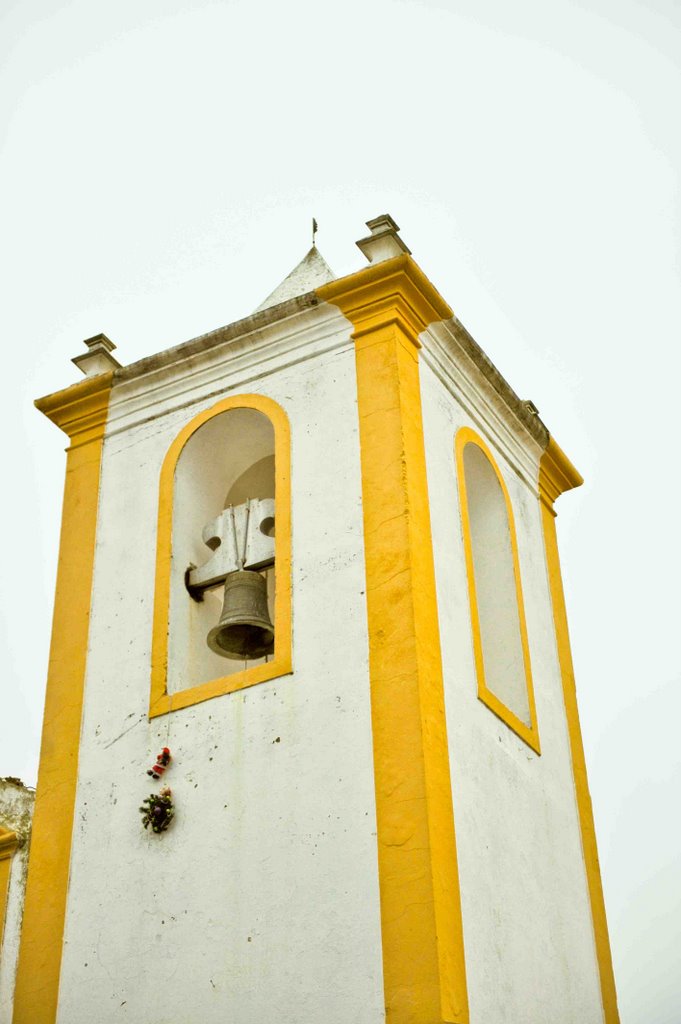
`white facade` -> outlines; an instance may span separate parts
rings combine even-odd
[[[60,1024],[156,1019],[181,1024],[216,1021],[357,1022],[382,1022],[383,1006],[358,441],[355,406],[355,367],[347,322],[329,306],[296,318],[297,351],[280,344],[292,326],[284,321],[263,332],[257,348],[234,358],[229,346],[211,350],[188,371],[184,363],[132,379],[114,390],[104,448],[93,601],[75,826],[58,1015]],[[169,445],[184,424],[219,396],[241,392],[265,393],[284,408],[291,425],[294,673],[160,717],[147,720],[159,470]],[[144,773],[165,744],[174,758],[164,779],[172,788],[177,813],[171,829],[161,836],[142,831],[138,805],[156,786]]]
[[[600,1024],[603,1018],[586,877],[582,852],[542,533],[538,489],[540,448],[499,405],[471,364],[453,362],[444,329],[422,339],[421,386],[449,742],[471,1020],[483,1024],[547,1024]],[[541,748],[539,756],[477,697],[469,602],[454,451],[455,432],[464,425],[476,429],[493,451],[510,494],[516,527]]]
[[[369,309],[361,329],[313,291],[110,375],[100,474],[94,562],[70,866],[62,872],[65,909],[62,958],[52,984],[56,1017],[45,998],[40,1024],[165,1024],[384,1024],[436,1024],[417,1002],[450,1007],[445,1021],[472,1024],[613,1024],[604,1014],[602,938],[594,928],[594,869],[587,870],[585,814],[574,768],[576,713],[570,718],[555,599],[539,496],[540,463],[549,448],[549,432],[501,378],[456,320],[434,320],[446,306],[407,255],[391,217],[368,222],[373,234],[360,245],[373,266],[348,280],[349,310]],[[272,500],[277,428],[262,422],[263,398],[277,404],[290,428],[292,671],[212,697],[204,688],[243,669],[207,649],[203,638],[220,613],[220,592],[198,606],[185,587],[185,570],[211,555],[200,532],[231,500]],[[489,699],[483,693],[455,438],[461,427],[474,431],[493,464],[515,529],[507,529],[500,503],[479,544],[503,534],[506,575],[498,602],[488,577],[484,629],[504,636]],[[143,829],[139,805],[167,783],[177,809],[170,829],[159,835]],[[248,394],[259,398],[232,420],[249,434],[239,448],[220,419],[201,416],[220,402]],[[172,512],[167,557],[167,624],[155,612],[164,584],[159,573],[169,480]],[[149,704],[159,648],[167,652],[165,704]],[[396,536],[427,549],[432,537],[435,581],[425,559],[404,561]],[[146,774],[163,746],[173,758],[160,784]],[[514,670],[507,717],[502,711],[505,664]],[[194,421],[186,462],[169,460]],[[268,576],[270,607],[281,601],[282,578]],[[406,934],[417,956],[428,947],[416,969],[401,952]],[[392,737],[404,731],[406,758],[393,753]],[[382,532],[395,510],[404,532]],[[392,716],[393,690],[409,717]],[[454,904],[452,878],[461,892],[461,918]],[[425,897],[405,907],[407,889]],[[421,789],[403,783],[429,775]],[[431,324],[418,338],[413,323]],[[514,604],[518,576],[523,599]]]

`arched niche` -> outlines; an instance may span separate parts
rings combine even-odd
[[[170,447],[161,471],[152,665],[151,716],[248,686],[290,671],[291,657],[290,618],[290,526],[289,433],[287,417],[276,403],[262,396],[247,395],[222,400],[186,425]],[[198,601],[185,586],[188,567],[205,564],[212,555],[202,538],[203,528],[229,505],[238,505],[249,498],[274,498],[276,529],[274,566],[263,567],[262,574],[266,577],[270,615],[275,625],[275,653],[259,660],[244,662],[224,658],[209,649],[205,637],[221,616],[224,586],[203,590]]]
[[[516,534],[510,496],[500,471],[486,443],[471,428],[461,428],[456,437],[456,454],[461,502],[461,516],[468,584],[474,654],[479,698],[539,754],[539,745]]]

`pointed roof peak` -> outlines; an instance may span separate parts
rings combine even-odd
[[[314,243],[304,257],[285,279],[277,286],[257,308],[254,312],[258,312],[279,303],[298,296],[334,280],[336,276],[320,253]]]

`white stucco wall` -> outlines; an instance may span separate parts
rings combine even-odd
[[[441,639],[468,982],[472,1024],[601,1024],[602,1013],[592,926],[584,870],[550,600],[536,483],[540,453],[533,443],[476,385],[473,367],[454,368],[434,339],[424,335],[421,386]],[[530,652],[542,754],[538,756],[478,699],[454,452],[454,433],[463,425],[475,428],[492,449],[509,491],[515,518]]]
[[[355,363],[349,325],[335,310],[323,304],[240,338],[147,371],[114,387],[105,441],[78,786],[57,1023],[256,1024],[383,1024],[384,1016]],[[602,1014],[536,488],[540,451],[463,360],[453,364],[437,330],[422,336],[421,383],[471,1018],[471,1024],[601,1024]],[[168,447],[186,422],[224,396],[257,392],[278,401],[290,419],[292,456],[293,674],[148,721],[159,471]],[[474,426],[494,452],[513,504],[542,755],[538,756],[477,698],[453,439],[461,425]],[[165,780],[173,789],[177,818],[162,837],[143,831],[138,807],[145,796],[160,789],[145,772],[165,744],[174,756]]]
[[[221,348],[115,387],[105,442],[78,787],[58,1015],[59,1024],[125,1022],[168,1024],[262,1024],[377,1024],[384,1019],[368,670],[360,479],[354,355],[346,321],[328,306],[260,331],[253,344]],[[147,721],[159,470],[167,448],[184,423],[220,398],[241,391],[259,392],[281,403],[291,424],[293,553],[293,674]],[[166,778],[176,801],[176,819],[160,837],[143,831],[138,806],[144,797],[161,787],[144,774],[164,744],[174,757]],[[296,343],[279,344],[288,330]]]

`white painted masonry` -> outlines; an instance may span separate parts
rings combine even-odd
[[[557,659],[536,483],[541,449],[455,343],[445,323],[424,332],[420,366],[425,440],[458,854],[471,1021],[477,1024],[548,1024],[600,1024],[603,1018],[591,919],[574,792],[560,675]],[[462,425],[475,428],[492,450],[508,488],[514,512],[542,756],[538,756],[478,698],[454,451],[455,433]]]
[[[54,973],[42,1020],[59,1024],[264,1024],[444,1024],[603,1024],[602,996],[551,598],[538,490],[539,468],[551,439],[531,403],[521,402],[455,318],[433,324],[420,335],[421,434],[413,347],[395,344],[413,317],[422,325],[449,310],[412,262],[404,257],[326,290],[291,297],[248,318],[100,378],[76,406],[87,422],[108,407],[103,443],[78,771],[60,975]],[[201,566],[218,542],[224,506],[260,498],[277,517],[274,547],[255,563],[266,568],[277,630],[288,624],[287,500],[290,481],[292,661],[281,641],[269,665],[253,672],[208,650],[205,640],[221,613],[220,589],[198,604],[184,585],[188,566]],[[407,250],[388,216],[368,222],[372,235],[358,243],[373,264]],[[140,804],[169,785],[177,810],[170,829],[159,836],[142,828]],[[435,595],[428,563],[396,571],[405,537],[387,526],[398,517],[435,557]],[[477,684],[467,564],[478,579],[487,689]],[[485,489],[497,513],[471,527],[472,553],[467,563],[462,518],[462,478],[469,488],[469,526]],[[412,657],[411,646],[435,652],[440,641],[449,754],[443,737],[439,663]],[[6,1024],[16,942],[0,977],[0,1024]],[[161,783],[146,774],[165,745],[173,757]],[[207,699],[233,670],[243,688]],[[58,906],[40,934],[49,941],[62,920]],[[407,796],[400,786],[428,771],[428,783]],[[25,994],[16,1001],[22,1024],[34,1024]],[[313,252],[302,270],[328,276]],[[211,566],[196,584],[215,583],[224,573]],[[319,297],[334,295],[356,326]],[[94,497],[98,453],[86,467]],[[22,946],[19,979],[31,984]],[[367,624],[367,578],[371,587],[371,636]],[[44,849],[52,839],[50,821],[40,836]],[[150,713],[152,635],[155,689]],[[423,450],[430,505],[424,504]],[[284,459],[289,422],[290,468]],[[286,673],[256,684],[269,671]]]
[[[114,388],[104,448],[93,600],[74,835],[58,1016],[59,1024],[159,1021],[183,1024],[276,1021],[280,1024],[378,1024],[384,1020],[358,436],[354,355],[348,323],[334,308],[321,306],[296,313],[245,338],[214,346],[136,376],[134,369]],[[291,425],[294,673],[151,720],[147,719],[159,471],[168,446],[185,423],[219,398],[243,392],[266,394],[284,408]],[[176,819],[162,836],[144,833],[137,808],[144,796],[159,788],[144,773],[165,744],[174,758],[165,778],[176,800]]]

